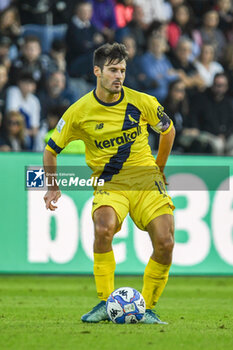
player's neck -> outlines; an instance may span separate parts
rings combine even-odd
[[[112,103],[118,101],[120,97],[121,92],[117,93],[111,93],[97,86],[95,93],[99,100],[100,100],[105,103]]]

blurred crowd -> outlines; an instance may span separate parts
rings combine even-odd
[[[66,109],[79,98],[94,88],[95,84],[92,65],[93,52],[99,46],[107,42],[121,42],[126,45],[129,55],[126,75],[125,86],[156,96],[174,123],[177,131],[174,148],[174,152],[179,153],[233,155],[233,0],[55,0],[0,0],[0,151],[42,151],[58,121]],[[82,141],[75,141],[64,152],[75,153],[84,153],[85,147]],[[152,150],[156,150],[158,146],[158,136],[149,130]]]

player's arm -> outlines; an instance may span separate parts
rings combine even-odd
[[[57,207],[51,203],[54,202],[55,204],[60,197],[61,193],[57,184],[56,179],[57,160],[56,158],[59,153],[65,148],[68,143],[74,140],[79,138],[77,133],[74,135],[72,126],[74,114],[74,105],[72,105],[63,115],[59,121],[50,139],[49,140],[44,152],[44,168],[47,179],[48,184],[53,186],[48,186],[48,190],[44,197],[47,209],[54,211]]]
[[[57,161],[55,152],[51,152],[50,150],[46,149],[45,149],[43,158],[44,168],[45,174],[47,178],[47,183],[50,185],[44,197],[44,200],[46,205],[46,209],[51,209],[49,210],[53,211],[58,207],[54,205],[51,202],[56,203],[59,198],[61,197],[61,193],[58,186],[57,185],[56,180],[56,176],[53,174],[56,174],[57,165]]]
[[[157,108],[157,124],[156,124],[150,127],[155,131],[160,134],[160,137],[158,153],[157,155],[156,162],[159,167],[161,172],[163,173],[166,163],[171,151],[173,144],[175,136],[175,128],[172,121],[169,117],[164,111],[163,107],[160,104]],[[165,183],[166,183],[165,174],[164,176]],[[152,120],[155,122],[156,118]]]
[[[163,174],[163,172],[168,158],[172,149],[173,144],[175,136],[175,128],[173,124],[168,132],[168,133],[163,134],[162,132],[160,135],[159,146],[157,155],[156,162],[160,169]]]

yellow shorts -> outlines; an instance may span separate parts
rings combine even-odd
[[[132,219],[139,229],[146,231],[146,228],[150,221],[159,216],[166,214],[173,215],[174,206],[170,196],[168,196],[161,173],[157,173],[155,178],[145,176],[144,181],[150,182],[150,190],[114,190],[110,188],[110,190],[106,188],[95,190],[92,211],[92,217],[95,210],[102,206],[111,206],[116,212],[120,225],[119,230],[127,214],[129,213]]]

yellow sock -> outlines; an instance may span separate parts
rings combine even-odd
[[[154,307],[162,293],[166,285],[168,279],[169,271],[171,265],[163,265],[158,263],[150,258],[150,259],[146,267],[144,274],[144,282],[142,292],[142,294],[145,300],[147,309],[151,309]]]
[[[116,265],[114,256],[113,251],[109,251],[111,252],[103,253],[94,253],[94,273],[97,292],[98,297],[102,300],[106,301],[108,297],[114,289],[114,275],[115,267]]]

